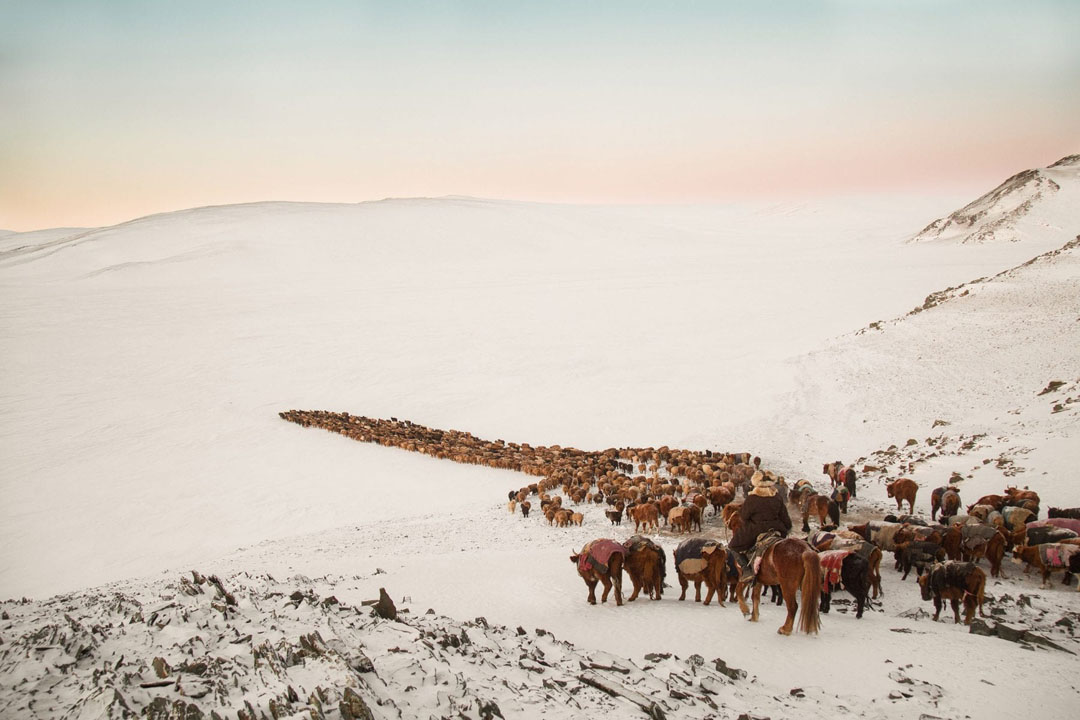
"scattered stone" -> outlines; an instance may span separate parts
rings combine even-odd
[[[171,668],[167,662],[161,657],[155,657],[152,662],[152,666],[157,677],[160,678],[164,678],[168,677],[171,671]]]
[[[805,694],[802,688],[792,688],[789,692],[790,695],[799,698],[804,698]]]
[[[363,698],[350,687],[346,687],[344,692],[342,701],[339,705],[339,711],[343,720],[374,720],[374,716]]]
[[[723,659],[717,658],[713,660],[716,671],[728,677],[733,680],[741,680],[747,678],[747,673],[745,670],[729,667]]]
[[[672,657],[672,653],[648,653],[643,657],[647,660],[651,662],[657,662],[668,659]]]
[[[1065,385],[1065,382],[1061,381],[1054,380],[1049,382],[1047,386],[1041,391],[1036,395],[1041,396],[1053,392]]]
[[[906,443],[906,446],[909,447],[918,444],[918,440],[913,438],[909,438]]]
[[[910,634],[914,632],[911,628],[890,628],[890,631],[898,633],[903,633]]]
[[[379,616],[385,619],[394,620],[397,618],[397,610],[392,600],[384,588],[380,588],[380,597],[374,608],[374,612]]]

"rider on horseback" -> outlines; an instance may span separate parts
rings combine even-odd
[[[751,481],[753,488],[748,494],[739,512],[743,525],[734,534],[729,546],[741,567],[743,581],[753,578],[753,564],[746,553],[755,547],[759,535],[773,531],[781,537],[786,537],[792,526],[786,506],[777,493],[775,482],[758,471],[753,474]]]

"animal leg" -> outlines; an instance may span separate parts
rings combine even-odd
[[[954,624],[958,624],[962,621],[960,620],[959,607],[959,601],[955,598],[951,598],[950,601],[951,606],[954,612]]]
[[[680,601],[684,601],[688,587],[688,582],[685,576],[680,572],[678,578],[679,576],[679,581],[682,591],[679,598]]]
[[[595,590],[597,583],[596,579],[591,581],[585,580],[588,588],[588,600],[589,604],[594,605],[596,604]]]
[[[798,603],[796,597],[797,588],[792,581],[786,578],[781,583],[781,589],[786,606],[787,614],[784,624],[778,629],[778,633],[787,636],[791,634],[795,617],[798,609]]]
[[[601,599],[601,603],[605,603],[607,601],[610,590],[611,590],[612,584],[609,578],[605,577],[601,577],[601,582],[604,588]]]
[[[761,595],[763,587],[760,582],[755,582],[752,593],[752,600],[753,608],[750,620],[752,622],[757,622],[759,619],[759,608]]]
[[[701,589],[702,581],[700,577],[694,580],[695,590],[695,602],[701,602]]]

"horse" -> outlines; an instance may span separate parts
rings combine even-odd
[[[650,539],[636,534],[623,543],[626,553],[623,566],[629,575],[634,588],[632,594],[627,598],[627,602],[634,602],[642,588],[652,600],[661,600],[663,585],[666,574],[666,555],[661,547]]]
[[[742,505],[742,501],[729,503],[722,509],[722,518],[726,528],[732,533],[736,532],[743,524],[740,512]]]
[[[836,502],[823,495],[813,494],[804,498],[802,505],[802,532],[810,532],[808,520],[811,514],[819,520],[819,528],[824,529],[831,527],[836,528],[839,524],[839,507]],[[826,523],[827,517],[831,520],[831,524]]]
[[[790,635],[793,629],[793,622],[799,606],[795,594],[801,590],[803,603],[799,618],[799,631],[817,634],[820,628],[819,608],[822,583],[822,575],[819,555],[807,542],[794,538],[786,538],[778,541],[767,549],[762,557],[753,588],[753,612],[749,610],[744,599],[746,581],[740,579],[736,593],[740,609],[753,622],[758,622],[761,591],[764,585],[780,585],[787,610],[786,620],[778,630],[779,634]]]
[[[851,498],[857,498],[856,485],[856,475],[855,470],[851,467],[845,466],[839,461],[828,463],[823,466],[823,473],[829,476],[831,482],[833,487],[844,486],[849,490]]]
[[[727,586],[727,552],[717,541],[701,538],[692,538],[684,541],[673,551],[679,582],[682,589],[679,600],[685,600],[689,582],[693,582],[695,586],[695,602],[701,602],[701,583],[705,583],[707,590],[706,597],[703,604],[708,606],[716,593],[719,606],[723,607]]]
[[[850,491],[847,487],[841,486],[834,489],[830,496],[831,500],[837,503],[840,514],[847,514],[848,504],[851,495]]]
[[[984,591],[986,579],[985,573],[972,563],[954,562],[950,561],[945,563],[937,563],[918,579],[923,600],[928,601],[932,599],[935,607],[934,622],[939,619],[944,599],[949,599],[954,613],[955,623],[960,623],[959,602],[963,601],[965,608],[965,617],[964,624],[971,625],[977,605],[980,617],[985,617],[983,610]]]
[[[936,521],[936,516],[941,504],[941,499],[945,492],[951,490],[956,490],[955,486],[941,486],[933,490],[931,494],[931,517],[932,521]]]
[[[857,606],[856,619],[861,619],[865,607],[869,605],[868,595],[873,584],[869,562],[852,549],[845,548],[822,553],[821,560],[823,576],[823,583],[819,609],[821,613],[829,613],[832,590],[837,584],[841,584],[856,600]]]
[[[614,587],[616,606],[623,605],[622,593],[622,573],[626,550],[622,544],[610,539],[596,539],[585,544],[581,551],[570,556],[570,561],[576,565],[578,572],[588,586],[588,603],[596,605],[595,589],[598,582],[604,586],[601,603],[606,602],[610,591]]]
[[[909,504],[909,512],[913,514],[914,503],[916,494],[919,486],[915,481],[907,478],[900,478],[893,482],[886,485],[888,497],[896,499],[897,503],[898,511],[902,509],[902,502],[906,500]]]
[[[794,506],[800,506],[804,498],[817,492],[814,488],[811,482],[805,479],[800,479],[795,483],[788,496],[788,502]]]

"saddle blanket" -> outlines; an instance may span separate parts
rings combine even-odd
[[[707,556],[714,552],[721,547],[718,541],[701,538],[694,538],[685,541],[678,546],[674,552],[677,568],[685,575],[692,575],[703,571],[707,565]]]
[[[842,581],[841,577],[843,561],[848,555],[852,553],[852,550],[830,550],[820,554],[820,560],[822,571],[822,588],[823,592],[829,592],[831,587],[836,586],[842,586]]]
[[[611,557],[615,554],[625,554],[625,548],[621,543],[608,539],[599,539],[586,544],[578,558],[578,568],[580,572],[587,572],[591,567],[602,573],[607,573]]]
[[[1080,547],[1074,545],[1053,543],[1038,545],[1041,560],[1045,568],[1067,568],[1073,555],[1080,551]]]

